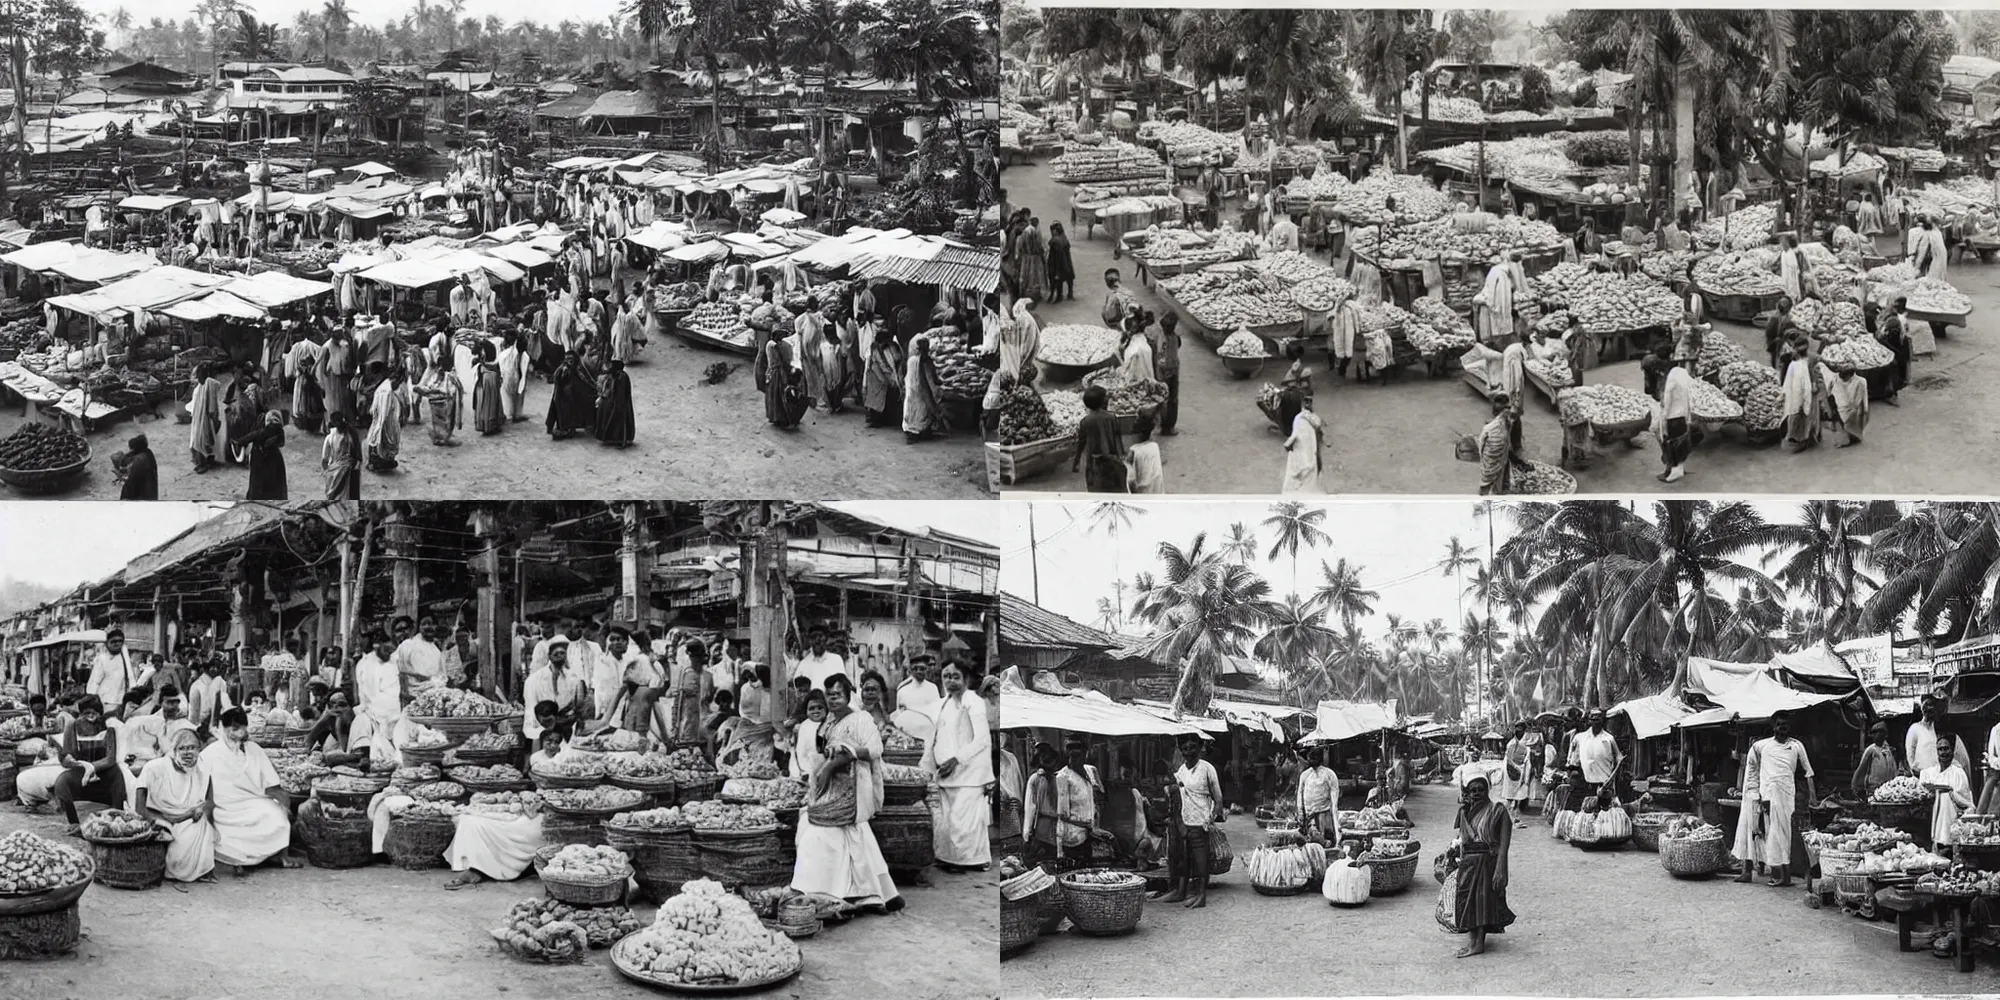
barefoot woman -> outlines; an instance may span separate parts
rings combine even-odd
[[[1489,780],[1483,776],[1468,779],[1456,821],[1460,855],[1455,905],[1455,924],[1470,934],[1470,944],[1456,954],[1465,957],[1484,953],[1488,933],[1502,933],[1516,918],[1505,902],[1512,821],[1506,808],[1491,800]]]

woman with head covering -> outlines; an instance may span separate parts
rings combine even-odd
[[[799,892],[827,894],[882,913],[898,911],[905,905],[894,884],[870,823],[883,801],[883,784],[879,766],[883,750],[878,730],[872,720],[852,706],[854,684],[843,674],[835,674],[824,682],[830,718],[816,736],[815,749],[825,760],[809,775],[807,804],[796,835],[797,861],[791,887]]]
[[[595,390],[583,370],[583,359],[577,351],[569,351],[554,374],[549,410],[545,425],[549,434],[559,440],[569,438],[579,431],[593,427],[595,420]]]
[[[428,427],[430,440],[434,445],[448,447],[457,445],[451,436],[460,424],[463,407],[464,387],[450,363],[432,364],[416,391],[428,404],[430,418]],[[448,337],[442,350],[449,351],[451,346]]]
[[[283,449],[284,442],[283,415],[277,410],[266,411],[261,427],[247,435],[235,438],[232,443],[235,447],[246,451],[249,474],[246,495],[247,500],[282,501],[288,499]]]
[[[226,425],[224,415],[224,388],[216,370],[210,368],[195,373],[196,385],[189,407],[191,418],[189,445],[194,469],[197,473],[205,472],[221,464],[226,448],[222,435]]]
[[[325,500],[359,499],[359,444],[349,427],[345,413],[329,413],[327,432],[323,440],[321,460]]]
[[[902,382],[904,375],[904,360],[896,339],[886,332],[877,332],[869,343],[862,383],[862,401],[866,414],[866,424],[871,427],[893,426],[899,421],[902,410]],[[863,323],[872,324],[872,317],[864,316]]]
[[[1454,925],[1472,937],[1468,946],[1457,954],[1462,958],[1484,953],[1488,933],[1501,933],[1517,919],[1506,903],[1512,824],[1507,808],[1491,799],[1489,779],[1475,775],[1465,782],[1461,807],[1454,822],[1458,841],[1452,850],[1456,861],[1457,884],[1454,900]]]
[[[476,431],[483,435],[489,435],[502,429],[506,422],[503,400],[504,394],[501,368],[495,359],[497,353],[490,342],[482,340],[478,346],[478,359],[473,388],[473,423]]]
[[[635,439],[635,417],[630,378],[625,371],[624,363],[615,359],[609,362],[608,370],[600,379],[596,413],[595,436],[601,443],[621,448],[629,447]]]
[[[1832,381],[1832,373],[1820,360],[1818,341],[1810,338],[1800,345],[1794,337],[1794,351],[1798,356],[1787,365],[1782,385],[1784,395],[1785,447],[1790,451],[1797,452],[1816,446],[1820,441],[1822,433],[1822,420]]]
[[[300,863],[284,855],[292,839],[287,795],[276,770],[261,747],[247,739],[247,714],[242,708],[230,708],[221,715],[221,738],[202,751],[199,759],[210,780],[214,806],[212,820],[216,834],[215,861],[232,867],[238,876],[272,858],[280,858],[285,868],[298,868]]]
[[[325,403],[317,375],[319,360],[325,348],[302,333],[288,354],[287,367],[293,372],[291,417],[293,425],[307,432],[319,432],[325,413]]]
[[[499,352],[497,367],[499,378],[499,399],[501,412],[508,422],[519,422],[527,419],[524,412],[526,386],[534,363],[532,348],[536,341],[535,334],[522,328],[507,338],[505,347]]]
[[[923,767],[935,776],[943,798],[933,836],[936,862],[947,871],[985,869],[990,865],[988,793],[994,782],[991,740],[984,702],[966,687],[966,667],[947,661],[941,672],[946,694],[937,713],[934,736],[926,743]]]
[[[1320,481],[1322,465],[1322,446],[1325,423],[1307,403],[1293,418],[1288,438],[1284,443],[1286,454],[1285,470],[1280,492],[1287,494],[1321,494],[1326,492]]]
[[[368,470],[379,473],[395,469],[400,446],[400,428],[405,408],[404,398],[400,388],[402,375],[400,370],[390,372],[377,383],[372,394],[370,427],[366,437]]]
[[[217,835],[211,819],[214,807],[209,778],[200,761],[201,739],[193,728],[176,728],[170,736],[168,754],[145,763],[135,782],[134,811],[165,824],[172,837],[166,856],[166,878],[181,882],[213,882]]]
[[[771,424],[782,429],[796,428],[811,404],[806,392],[806,375],[802,372],[796,345],[786,330],[781,327],[774,330],[762,349],[765,374],[764,387],[766,418]]]
[[[905,371],[902,428],[908,442],[914,443],[944,433],[945,425],[940,402],[942,391],[940,379],[930,354],[928,337],[919,336],[911,341],[911,350]]]

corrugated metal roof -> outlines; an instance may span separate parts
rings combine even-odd
[[[1118,638],[1076,622],[1004,591],[999,594],[1000,606],[999,632],[1002,642],[1017,645],[1063,648],[1110,650],[1122,644]]]
[[[584,113],[583,117],[652,117],[658,115],[659,110],[655,99],[641,91],[608,91],[599,95]]]
[[[577,119],[585,116],[595,102],[597,94],[594,90],[580,89],[573,93],[538,106],[535,112],[536,116],[565,119]]]
[[[1000,253],[996,250],[972,247],[940,240],[926,242],[939,244],[928,259],[913,253],[866,253],[851,262],[851,273],[855,278],[882,279],[966,289],[986,294],[998,289],[1000,274]]]

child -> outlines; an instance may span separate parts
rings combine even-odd
[[[1134,429],[1139,440],[1129,447],[1127,454],[1129,493],[1163,493],[1163,461],[1158,443],[1151,438],[1154,428],[1154,417],[1149,411],[1138,414]]]

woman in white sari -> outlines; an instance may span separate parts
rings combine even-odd
[[[1326,492],[1320,482],[1321,466],[1320,448],[1324,422],[1307,406],[1294,417],[1290,435],[1284,444],[1286,451],[1285,470],[1280,492],[1286,494],[1322,494]]]
[[[262,748],[247,740],[247,712],[233,707],[222,714],[221,738],[200,753],[200,764],[209,777],[214,807],[212,820],[216,835],[215,860],[232,868],[238,876],[276,856],[286,868],[299,868],[299,862],[285,855],[292,836],[288,800],[277,772]]]
[[[211,819],[214,805],[209,778],[200,763],[201,741],[194,729],[175,729],[168,755],[147,762],[136,780],[134,810],[165,825],[172,837],[166,856],[166,878],[179,882],[214,882],[216,831]]]
[[[985,702],[966,688],[963,667],[948,661],[940,673],[946,692],[938,713],[934,737],[926,744],[923,765],[926,771],[935,774],[942,798],[934,818],[934,852],[938,866],[948,871],[985,870],[991,863],[988,830],[990,813],[989,792],[994,783],[991,737],[987,724]]]
[[[826,759],[810,776],[807,805],[797,831],[797,862],[791,888],[801,892],[826,894],[887,913],[899,910],[905,905],[893,882],[870,823],[883,802],[883,781],[878,765],[883,751],[878,728],[870,716],[853,708],[854,686],[844,674],[835,674],[824,682],[830,713],[829,722],[818,735],[819,749]]]

